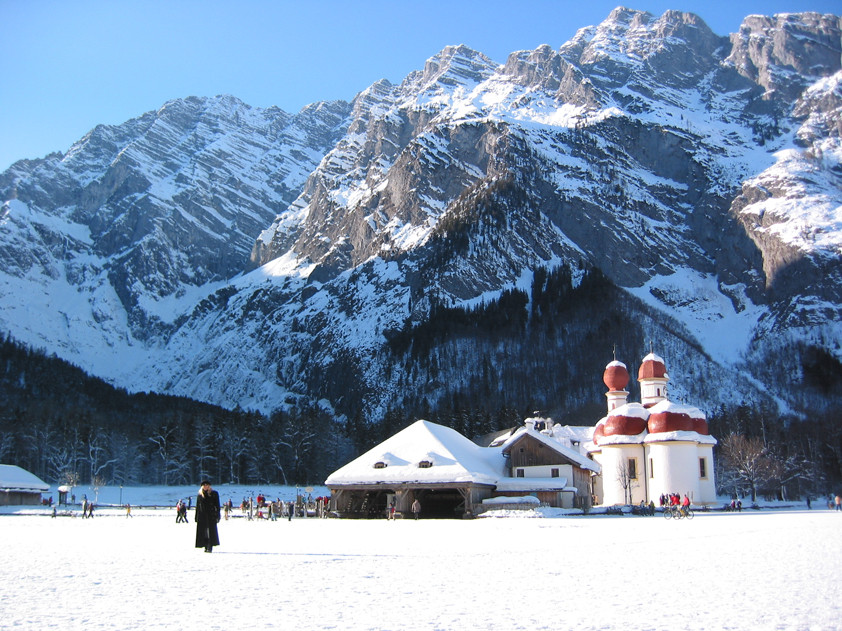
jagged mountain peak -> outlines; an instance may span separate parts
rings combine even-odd
[[[488,78],[496,71],[499,65],[483,54],[461,44],[449,46],[427,60],[423,70],[410,73],[401,85],[401,92],[407,96],[422,97],[433,97],[456,89],[469,90]]]
[[[648,12],[618,7],[599,25],[579,30],[575,36],[561,47],[559,52],[568,61],[578,67],[595,83],[607,89],[615,89],[629,84],[647,91],[653,81],[668,88],[687,88],[698,84],[699,80],[713,68],[718,59],[717,53],[728,40],[714,34],[702,19],[694,14],[670,10],[657,17]]]
[[[806,87],[817,79],[831,75],[840,69],[840,58],[842,51],[842,16],[806,12],[802,13],[784,13],[773,16],[751,15],[745,18],[738,32],[730,36],[732,50],[726,61],[742,75],[757,83],[765,89],[766,98],[779,97],[785,100],[795,99]]]

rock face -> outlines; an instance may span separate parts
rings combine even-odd
[[[133,324],[131,333],[144,338],[155,311],[142,304],[177,296],[195,287],[229,279],[244,270],[255,237],[280,210],[294,200],[308,174],[346,129],[349,106],[344,103],[316,104],[293,116],[278,109],[256,110],[229,96],[212,99],[193,98],[166,103],[161,109],[116,127],[98,126],[63,155],[14,165],[2,178],[3,200],[16,200],[27,206],[32,220],[17,215],[7,203],[1,255],[5,269],[17,276],[38,273],[54,278],[64,275],[73,287],[92,283],[113,289]],[[39,252],[37,262],[30,253]]]
[[[455,389],[464,389],[503,352],[488,340],[479,352],[455,343],[422,366],[389,348],[396,332],[422,326],[445,308],[474,308],[515,288],[529,289],[539,270],[568,269],[576,283],[586,270],[598,270],[624,291],[627,316],[671,353],[699,355],[700,383],[693,399],[712,403],[773,397],[751,379],[773,379],[755,368],[792,343],[818,343],[833,349],[840,340],[840,190],[841,18],[810,13],[749,17],[731,38],[716,35],[695,15],[668,10],[661,17],[618,7],[600,25],[582,29],[557,51],[548,46],[512,53],[503,65],[463,46],[445,48],[397,85],[382,80],[359,93],[352,103],[318,103],[293,116],[276,109],[256,110],[230,97],[179,100],[118,127],[98,127],[65,154],[17,164],[0,176],[3,329],[25,341],[43,346],[128,388],[164,390],[227,405],[271,410],[305,398],[333,406],[339,414],[375,417],[410,390],[434,404]]]

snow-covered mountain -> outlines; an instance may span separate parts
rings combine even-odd
[[[130,389],[164,391],[227,405],[270,410],[302,400],[318,401],[349,417],[380,419],[387,409],[408,405],[434,407],[458,393],[485,388],[499,401],[573,409],[601,396],[600,374],[581,374],[582,365],[605,365],[620,331],[630,331],[620,358],[633,365],[653,343],[676,375],[674,395],[713,407],[720,403],[774,401],[784,410],[801,411],[818,403],[796,387],[803,379],[803,353],[814,347],[840,360],[842,229],[842,69],[842,18],[811,13],[747,17],[739,33],[721,38],[693,14],[668,11],[660,17],[618,7],[598,26],[583,28],[557,51],[548,46],[513,53],[501,64],[463,46],[447,47],[397,86],[380,80],[346,103],[318,103],[293,116],[276,109],[258,110],[229,97],[176,101],[118,127],[98,127],[63,155],[16,163],[0,177],[4,203],[0,219],[0,328]],[[550,333],[473,334],[466,330],[419,344],[418,334],[449,309],[475,310],[520,289],[534,317],[547,274],[566,274],[577,285],[593,269],[608,277],[596,312],[554,311],[557,327]]]

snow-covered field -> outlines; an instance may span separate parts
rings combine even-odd
[[[175,510],[136,508],[130,520],[122,510],[101,508],[92,520],[5,509],[0,517],[4,553],[0,567],[0,627],[27,629],[199,629],[275,628],[296,629],[575,629],[579,630],[638,629],[842,629],[842,512],[793,509],[699,513],[693,521],[668,521],[659,516],[567,516],[536,518],[487,518],[474,520],[364,521],[308,518],[268,522],[233,518],[220,524],[221,545],[212,555],[193,548],[194,524],[175,524]]]

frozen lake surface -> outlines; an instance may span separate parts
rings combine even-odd
[[[689,629],[842,629],[842,513],[825,510],[745,510],[741,513],[698,513],[694,521],[666,521],[663,517],[607,516],[404,521],[315,519],[270,522],[233,518],[219,525],[221,544],[211,555],[194,548],[195,524],[176,524],[174,509],[135,509],[130,519],[123,510],[102,508],[93,519],[27,514],[7,509],[0,516],[5,556],[0,566],[2,627],[26,629],[216,629],[257,628],[371,630],[400,629],[493,629],[662,630]]]

